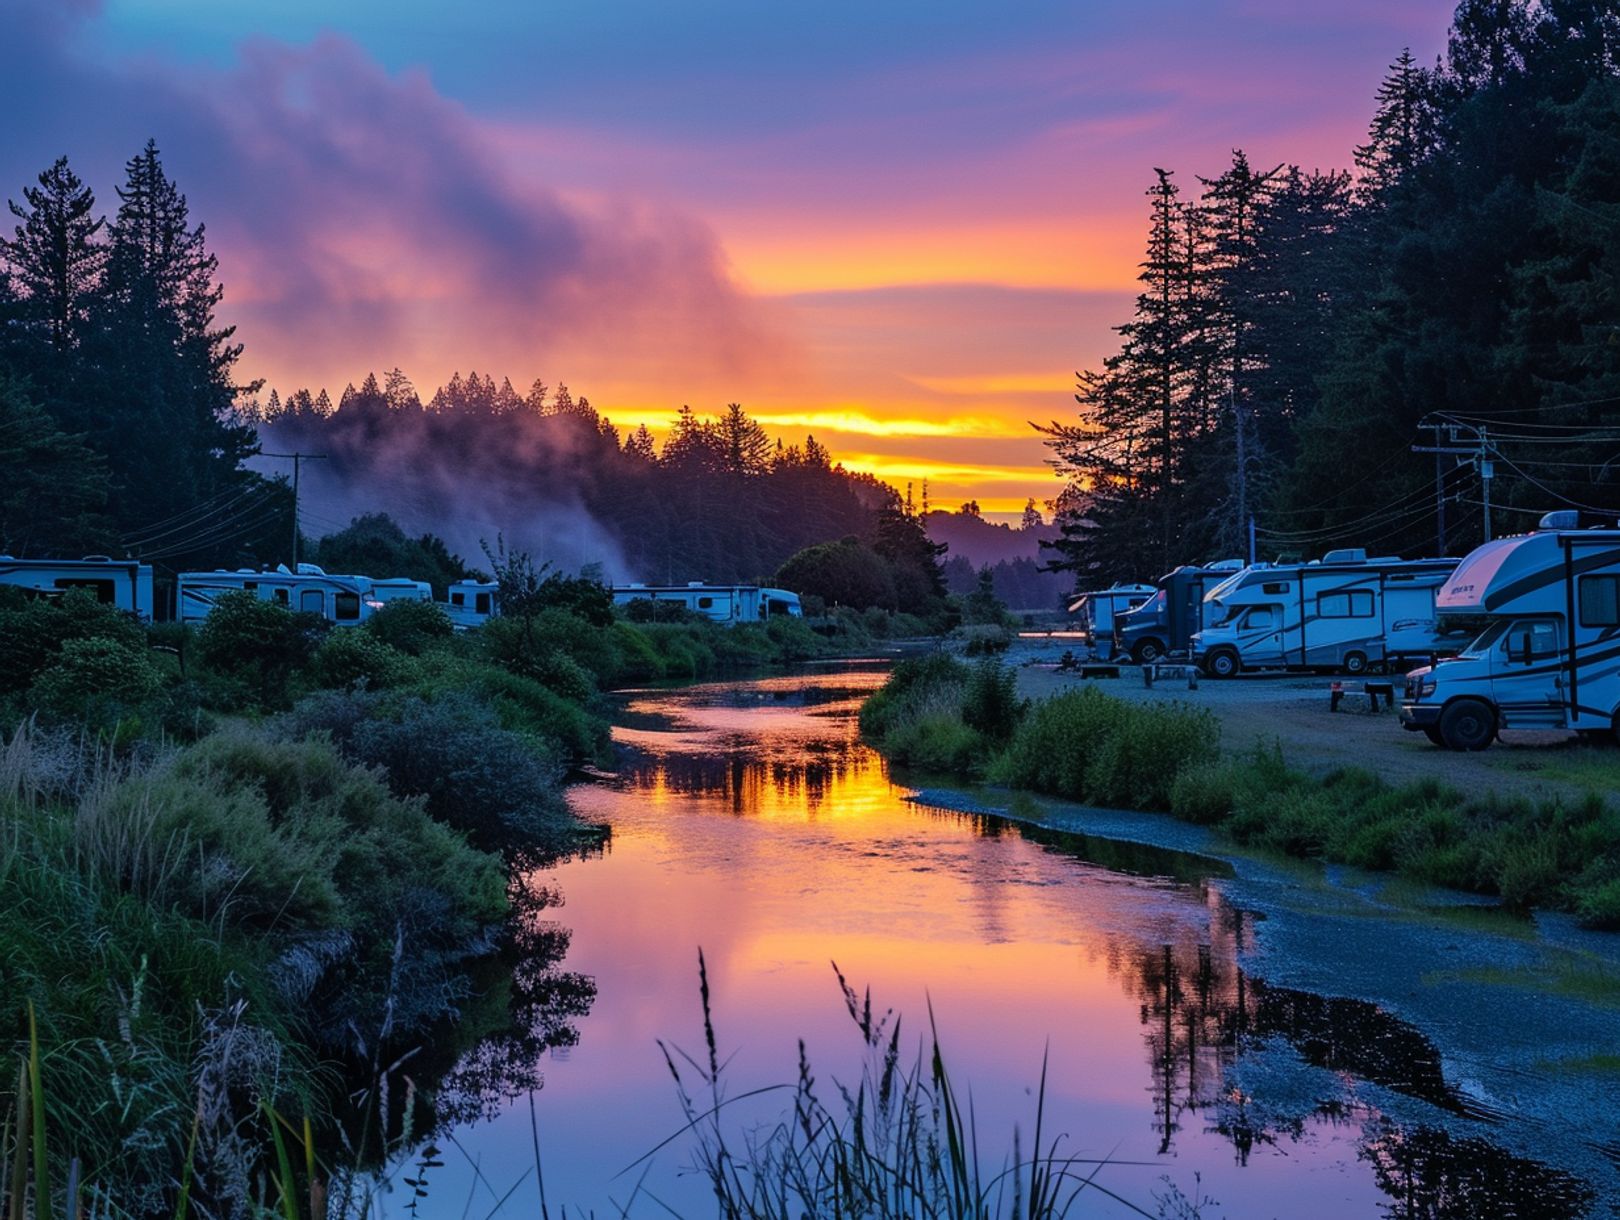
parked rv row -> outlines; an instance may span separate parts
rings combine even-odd
[[[293,567],[182,572],[176,577],[173,619],[191,623],[204,620],[222,595],[243,591],[293,610],[315,614],[340,627],[360,624],[392,600],[432,601],[430,584],[407,578],[376,578],[355,574],[333,574],[312,563]],[[0,555],[0,584],[21,587],[41,596],[59,596],[77,588],[88,591],[100,601],[151,622],[155,614],[152,566],[97,555],[78,560],[26,560]],[[747,585],[713,585],[695,582],[684,585],[610,585],[613,602],[619,606],[643,599],[671,605],[721,624],[760,622],[779,616],[802,617],[799,595],[786,590]],[[442,607],[456,628],[476,627],[500,612],[496,584],[465,579],[449,585]]]

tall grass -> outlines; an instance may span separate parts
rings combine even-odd
[[[854,1084],[820,1082],[801,1039],[796,1083],[730,1094],[713,1014],[706,962],[699,952],[699,978],[704,1044],[697,1056],[660,1042],[686,1122],[681,1132],[630,1167],[634,1169],[677,1138],[690,1137],[695,1167],[708,1179],[721,1220],[797,1220],[809,1216],[859,1217],[871,1220],[1052,1220],[1069,1215],[1087,1191],[1106,1197],[1138,1215],[1152,1215],[1096,1180],[1108,1162],[1061,1155],[1059,1139],[1046,1131],[1046,1064],[1042,1065],[1028,1156],[1016,1128],[1001,1159],[989,1162],[981,1153],[977,1119],[953,1078],[930,1008],[928,1036],[908,1055],[898,1014],[874,1010],[870,990],[859,994],[833,964],[845,1005],[862,1041],[862,1067]],[[783,1116],[765,1127],[738,1129],[731,1119],[732,1106],[779,1090],[791,1094]]]

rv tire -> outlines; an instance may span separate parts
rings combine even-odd
[[[1345,673],[1356,676],[1366,673],[1368,666],[1368,660],[1365,653],[1358,651],[1351,651],[1342,658],[1342,667]]]
[[[1426,725],[1422,727],[1422,731],[1431,743],[1440,747],[1445,747],[1446,743],[1444,738],[1438,726],[1432,725]]]
[[[1205,659],[1203,668],[1210,677],[1221,679],[1235,677],[1242,668],[1240,656],[1233,650],[1228,648],[1221,648],[1213,651]]]
[[[1136,663],[1140,665],[1150,664],[1160,659],[1164,654],[1164,649],[1156,639],[1144,639],[1136,644],[1132,650],[1132,656]]]
[[[1494,741],[1497,731],[1497,719],[1494,710],[1486,703],[1478,699],[1464,698],[1448,704],[1442,712],[1438,727],[1444,745],[1449,749],[1469,752],[1483,750]]]

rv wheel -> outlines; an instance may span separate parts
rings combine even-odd
[[[1241,670],[1241,662],[1237,652],[1223,647],[1210,653],[1205,662],[1205,670],[1211,677],[1223,679],[1235,676]]]
[[[1160,659],[1164,652],[1158,641],[1151,639],[1146,639],[1139,642],[1132,650],[1132,655],[1137,664],[1142,665],[1150,664]]]
[[[1346,654],[1342,660],[1342,665],[1344,672],[1350,675],[1360,675],[1366,672],[1368,667],[1367,656],[1363,653],[1356,650]]]
[[[1489,705],[1477,699],[1464,698],[1447,705],[1440,717],[1439,731],[1446,748],[1459,751],[1476,751],[1486,749],[1496,737],[1497,726],[1495,713]]]
[[[1423,726],[1422,731],[1429,741],[1436,746],[1445,747],[1445,740],[1440,730],[1437,726]]]

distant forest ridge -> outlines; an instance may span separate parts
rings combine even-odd
[[[1462,0],[1442,57],[1426,65],[1408,50],[1396,57],[1375,96],[1366,142],[1354,151],[1355,173],[1253,164],[1241,150],[1215,176],[1187,178],[1159,167],[1146,180],[1146,240],[1135,310],[1118,328],[1119,351],[1079,378],[1077,416],[1043,428],[1066,487],[1060,497],[1063,565],[1085,580],[1151,579],[1181,563],[1244,553],[1252,519],[1260,558],[1315,555],[1342,545],[1410,555],[1466,552],[1485,537],[1487,498],[1495,534],[1523,531],[1553,507],[1620,514],[1620,8],[1578,0]]]
[[[272,393],[243,411],[269,451],[320,454],[304,466],[303,483],[311,532],[328,533],[367,513],[386,512],[409,532],[432,531],[468,557],[498,536],[572,569],[595,562],[614,578],[656,581],[767,581],[792,554],[815,543],[872,533],[880,511],[906,511],[898,491],[868,475],[845,470],[812,435],[799,445],[774,438],[736,402],[709,419],[682,406],[660,446],[644,424],[624,434],[583,397],[536,379],[520,394],[508,378],[458,373],[424,402],[405,374],[397,369],[347,387],[334,405],[326,392]]]

